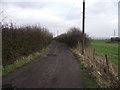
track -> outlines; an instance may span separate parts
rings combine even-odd
[[[49,52],[38,59],[34,60],[30,63],[26,65],[3,77],[3,88],[11,88],[9,87],[16,88],[83,88],[84,86],[82,78],[80,71],[80,68],[78,63],[75,59],[75,58],[72,53],[71,53],[66,45],[59,43],[54,41],[52,45],[52,48]]]

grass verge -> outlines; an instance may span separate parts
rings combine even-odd
[[[14,63],[3,67],[2,70],[2,75],[5,75],[14,70],[17,68],[18,68],[30,62],[35,59],[36,59],[42,55],[46,52],[48,52],[50,50],[50,46],[48,47],[43,49],[39,52],[37,52],[33,54],[26,57],[24,57],[15,61]]]
[[[84,58],[77,50],[73,49],[71,49],[72,52],[79,63],[80,65],[80,69],[83,77],[84,83],[86,88],[98,88],[97,82],[96,81],[93,77],[90,70],[81,62],[85,59]]]
[[[93,79],[91,73],[85,66],[86,65],[80,64],[81,71],[84,78],[86,88],[97,88],[96,80]]]

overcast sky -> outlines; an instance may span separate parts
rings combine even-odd
[[[71,27],[76,27],[83,28],[81,27],[82,23],[82,4],[83,0],[1,0],[0,3],[0,10],[4,10],[4,14],[1,15],[1,17],[7,16],[6,21],[10,22],[12,19],[12,22],[19,26],[22,25],[40,25],[49,29],[49,31],[55,34],[56,35],[58,30],[59,35],[60,34],[65,32]],[[116,35],[118,35],[118,1],[120,0],[86,0],[86,25],[85,32],[91,37],[108,37],[113,36],[114,32],[115,29],[116,31]]]

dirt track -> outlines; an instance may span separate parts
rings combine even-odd
[[[54,42],[53,43],[52,48],[49,52],[38,59],[33,61],[29,64],[28,64],[17,70],[9,74],[4,77],[3,78],[3,87],[8,87],[25,88],[82,88],[84,87],[81,74],[79,65],[77,61],[73,55],[69,50],[66,45],[60,43]]]

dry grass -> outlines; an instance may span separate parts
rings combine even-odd
[[[96,80],[98,84],[101,88],[106,88],[115,87],[119,87],[119,78],[117,77],[118,75],[118,71],[116,67],[114,67],[113,63],[110,63],[109,61],[109,66],[106,65],[106,61],[104,56],[102,57],[97,57],[97,56],[93,54],[93,50],[89,49],[91,48],[86,48],[85,52],[86,53],[82,56],[79,51],[81,51],[79,47],[79,49],[77,48],[78,49],[74,49],[74,51],[78,56],[80,59],[82,64],[85,65],[86,69],[87,67],[89,71],[90,70],[94,79],[96,79]]]

